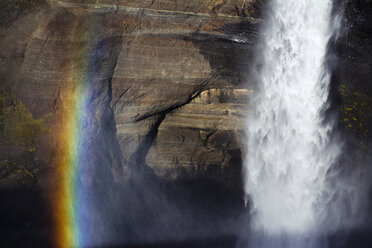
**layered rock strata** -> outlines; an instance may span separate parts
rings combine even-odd
[[[0,52],[0,69],[1,87],[11,92],[22,101],[36,118],[48,116],[48,125],[52,132],[39,139],[34,159],[48,167],[56,166],[53,162],[56,147],[55,136],[59,123],[58,112],[63,105],[66,92],[74,86],[70,83],[81,74],[89,75],[91,83],[91,132],[107,131],[99,133],[106,138],[95,139],[97,150],[102,142],[111,146],[105,157],[108,161],[115,160],[115,177],[119,180],[123,176],[120,168],[129,168],[171,179],[202,175],[216,179],[226,176],[230,167],[236,176],[231,181],[238,180],[242,155],[242,129],[243,113],[249,113],[249,106],[245,104],[254,89],[255,54],[261,48],[258,40],[259,10],[264,1],[149,1],[95,1],[50,0],[46,3],[21,14],[8,25],[1,27]],[[335,106],[339,108],[341,125],[366,149],[370,141],[368,131],[371,121],[369,80],[371,53],[368,45],[370,41],[370,2],[355,0],[345,4],[346,29],[337,43],[336,53],[339,59],[334,71],[332,92],[338,96]],[[92,61],[83,69],[80,65],[82,58]],[[89,48],[91,52],[90,57],[83,53]],[[3,159],[10,153],[3,149]]]
[[[1,87],[10,91],[25,104],[36,118],[48,116],[48,127],[53,131],[39,139],[35,159],[46,166],[44,171],[59,165],[54,159],[59,146],[56,142],[61,118],[59,114],[66,102],[68,92],[74,89],[74,81],[82,75],[89,77],[89,104],[88,125],[84,132],[91,135],[91,142],[102,156],[92,155],[92,163],[101,163],[92,167],[108,166],[117,180],[128,177],[127,172],[132,170],[151,173],[165,179],[194,178],[202,175],[218,181],[222,178],[230,180],[235,186],[240,184],[242,120],[246,109],[245,104],[251,94],[254,80],[251,73],[257,38],[258,20],[239,11],[217,13],[204,2],[187,1],[180,5],[174,5],[172,1],[154,1],[150,2],[136,1],[113,3],[109,1],[81,2],[51,0],[17,19],[9,26],[2,27],[0,73],[2,81]],[[237,4],[232,1],[220,6],[221,11]],[[242,5],[248,9],[254,5]],[[233,173],[234,179],[227,179]]]

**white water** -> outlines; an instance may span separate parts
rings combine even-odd
[[[326,210],[325,204],[322,199],[326,188],[326,172],[336,160],[340,152],[340,148],[336,145],[331,143],[328,136],[333,125],[321,123],[324,117],[321,111],[325,109],[328,96],[329,74],[323,64],[325,58],[327,44],[332,34],[330,26],[332,5],[331,0],[272,0],[271,6],[270,19],[265,31],[263,55],[263,66],[259,73],[259,91],[252,105],[256,107],[256,114],[247,119],[247,125],[248,149],[244,169],[245,190],[251,209],[252,225],[251,230],[262,231],[266,235],[279,236],[283,234],[299,237],[316,231]]]

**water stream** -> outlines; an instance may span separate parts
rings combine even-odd
[[[324,63],[328,43],[334,32],[331,27],[332,0],[273,0],[269,9],[268,20],[264,32],[262,56],[263,63],[259,73],[259,89],[252,105],[256,107],[255,114],[248,118],[247,123],[248,150],[246,156],[244,179],[245,185],[246,201],[250,206],[251,223],[250,230],[255,233],[252,247],[321,247],[320,241],[312,238],[322,224],[322,218],[326,210],[326,204],[323,198],[327,185],[326,173],[336,161],[342,148],[330,141],[329,135],[333,124],[324,122],[324,111],[327,107],[329,88],[330,74]]]

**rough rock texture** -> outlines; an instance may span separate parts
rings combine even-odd
[[[195,177],[203,175],[217,177],[214,179],[223,181],[227,185],[232,185],[237,182],[228,180],[239,178],[240,172],[242,142],[244,126],[243,116],[245,116],[247,108],[245,106],[248,96],[253,92],[243,89],[211,89],[202,92],[198,97],[188,104],[169,113],[162,122],[159,127],[158,133],[149,152],[146,157],[146,162],[155,172],[159,176],[173,179],[185,175],[191,175]]]
[[[15,29],[6,39],[2,39],[2,47],[9,47],[2,51],[2,85],[20,99],[36,117],[49,116],[50,135],[42,137],[37,147],[35,158],[51,168],[55,167],[61,161],[56,161],[56,153],[60,147],[58,143],[62,120],[66,115],[66,109],[68,96],[73,90],[77,81],[84,76],[89,78],[90,84],[88,92],[90,101],[89,108],[95,111],[95,117],[91,116],[87,113],[82,113],[90,116],[86,118],[89,123],[86,128],[87,132],[94,132],[97,136],[91,136],[90,142],[96,145],[114,142],[109,133],[115,134],[113,123],[106,123],[110,118],[109,104],[111,99],[109,94],[110,82],[120,48],[121,40],[121,29],[116,28],[121,24],[115,18],[111,19],[109,15],[105,16],[76,15],[62,8],[52,8],[43,5],[39,10],[20,18],[4,32]],[[94,155],[90,156],[93,161],[97,162],[97,156],[108,157],[114,160],[120,155],[111,154],[115,149],[114,145],[112,149],[106,146],[107,150],[101,150],[98,156],[93,150]],[[103,27],[111,20],[113,25],[109,28]],[[46,179],[40,176],[39,181]],[[53,176],[47,179],[53,181]],[[96,35],[90,35],[89,31]]]
[[[90,7],[119,8],[130,10],[141,9],[145,12],[151,12],[154,10],[158,10],[163,13],[168,12],[181,12],[190,14],[194,13],[203,14],[238,16],[248,16],[259,15],[262,8],[260,7],[264,4],[264,0],[182,0],[184,1],[175,0],[117,0],[61,0],[67,5],[73,3],[79,3],[80,6]]]
[[[339,39],[335,43],[335,52],[337,59],[336,65],[333,69],[333,80],[334,94],[336,94],[336,105],[339,110],[341,126],[349,137],[352,146],[358,147],[363,157],[369,154],[371,150],[371,136],[370,132],[372,128],[372,85],[371,81],[372,71],[372,2],[367,0],[357,0],[353,1],[346,1],[344,4],[344,18]]]
[[[96,147],[106,147],[100,160],[92,153],[92,165],[101,160],[119,181],[128,168],[169,179],[194,177],[202,175],[223,182],[231,173],[235,175],[231,181],[238,182],[242,157],[242,120],[249,107],[245,104],[254,88],[255,81],[252,74],[255,52],[260,49],[257,37],[259,11],[264,1],[176,1],[170,0],[148,1],[95,1],[51,0],[45,4],[20,14],[15,20],[1,28],[0,53],[0,69],[1,87],[10,91],[24,103],[36,118],[48,116],[48,124],[53,132],[39,139],[34,159],[47,167],[56,167],[55,154],[62,106],[66,106],[66,97],[73,89],[77,79],[82,75],[88,78],[91,113],[86,114],[89,124],[85,132],[98,134],[91,141]],[[371,92],[369,80],[371,72],[370,29],[371,2],[355,0],[345,3],[345,30],[337,44],[336,51],[340,59],[334,75],[335,94],[339,94],[337,106],[340,110],[340,119],[346,131],[361,140],[362,146],[367,146],[369,138],[368,130],[371,122]],[[11,148],[3,154],[5,159]]]
[[[90,124],[86,131],[98,134],[92,141],[98,148],[106,144],[102,161],[110,170],[114,170],[114,178],[120,179],[128,168],[156,175],[168,179],[195,177],[202,175],[225,183],[231,172],[235,176],[231,181],[238,182],[242,157],[242,124],[244,113],[248,113],[249,107],[245,103],[253,92],[255,80],[252,74],[255,52],[261,48],[257,42],[259,20],[253,18],[259,15],[264,1],[177,1],[173,0],[145,1],[95,1],[51,0],[45,4],[22,13],[13,21],[1,28],[0,53],[0,69],[1,87],[10,91],[24,103],[36,118],[48,116],[48,125],[53,132],[39,139],[34,160],[39,164],[45,164],[45,171],[56,166],[55,155],[62,106],[66,105],[65,100],[79,76],[84,75],[90,80],[89,92],[91,101],[88,117]],[[336,50],[340,59],[334,74],[335,88],[339,95],[336,105],[340,110],[340,119],[346,131],[361,140],[363,146],[368,146],[368,131],[371,121],[370,111],[371,102],[369,77],[371,73],[370,28],[370,1],[348,1],[345,5],[345,29]],[[13,147],[3,154],[2,159],[8,159],[6,154],[18,149],[20,155],[23,150]],[[93,153],[93,161],[98,159]]]
[[[88,123],[84,131],[93,147],[87,163],[93,172],[87,172],[88,181],[94,180],[96,174],[107,174],[110,169],[117,181],[128,177],[128,170],[154,174],[165,179],[206,177],[231,186],[240,187],[240,174],[242,159],[242,123],[244,114],[248,110],[245,104],[251,94],[254,81],[250,76],[257,40],[258,20],[243,13],[253,12],[251,4],[241,4],[236,1],[227,1],[219,7],[221,14],[209,6],[207,1],[185,1],[180,4],[175,1],[118,1],[112,7],[112,1],[52,1],[33,9],[21,15],[10,25],[3,26],[0,31],[4,38],[0,40],[0,66],[1,87],[10,91],[25,104],[35,117],[46,117],[51,133],[41,137],[36,145],[37,149],[34,159],[45,166],[37,176],[40,182],[54,180],[47,173],[57,166],[56,153],[59,149],[58,138],[69,106],[68,97],[74,90],[78,81],[84,77],[86,81],[90,113],[82,113]]]
[[[231,234],[236,224],[226,224],[226,219],[238,218],[242,202],[241,183],[243,116],[249,109],[245,103],[253,92],[254,79],[251,75],[257,42],[259,20],[246,15],[249,11],[224,10],[210,9],[203,5],[189,6],[197,1],[189,1],[177,6],[173,4],[181,1],[154,1],[154,7],[142,8],[151,1],[121,1],[120,6],[101,5],[103,1],[97,1],[92,5],[66,0],[62,2],[51,1],[22,13],[15,19],[11,18],[0,25],[0,88],[10,92],[25,105],[35,118],[45,118],[49,133],[40,137],[31,147],[17,147],[0,144],[0,195],[9,200],[0,211],[5,218],[0,237],[8,247],[28,246],[31,240],[35,247],[52,247],[53,230],[51,202],[58,201],[55,194],[44,194],[61,179],[59,156],[63,146],[64,127],[74,106],[71,96],[82,86],[88,99],[80,116],[84,120],[81,135],[85,138],[84,159],[79,178],[97,198],[96,208],[102,207],[104,213],[110,212],[125,214],[118,217],[113,214],[109,222],[116,223],[117,238],[128,238],[123,233],[129,232],[128,237],[141,240],[187,238],[204,230],[214,235],[217,228]],[[114,210],[101,203],[114,199]],[[129,178],[141,184],[137,190]],[[23,189],[36,182],[29,192]],[[130,183],[112,185],[114,181]],[[34,176],[30,182],[28,171]],[[154,187],[163,187],[168,190],[159,190]],[[126,223],[133,227],[128,231]],[[174,199],[168,204],[168,198]],[[25,151],[32,148],[32,153]]]
[[[208,164],[216,173],[205,174],[216,179],[220,176],[224,168],[233,167],[236,175],[236,181],[240,181],[239,175],[241,162],[241,157],[239,152],[232,158],[228,153],[221,155],[218,162],[213,156],[205,156],[200,164],[193,151],[200,146],[209,146],[205,143],[190,143],[189,146],[178,145],[178,150],[174,148],[174,143],[167,141],[173,139],[174,135],[181,136],[190,129],[194,129],[198,132],[212,132],[218,130],[219,119],[211,117],[209,126],[198,123],[197,117],[188,120],[188,124],[182,126],[184,119],[178,120],[181,126],[178,127],[167,124],[180,108],[186,110],[195,106],[193,99],[203,91],[213,88],[222,90],[248,87],[243,83],[249,74],[249,70],[241,72],[241,68],[248,68],[252,60],[256,35],[255,31],[257,24],[249,19],[240,20],[233,17],[213,17],[202,15],[192,15],[176,12],[164,17],[156,17],[144,14],[141,20],[141,27],[136,27],[132,34],[125,35],[123,39],[122,52],[119,57],[113,79],[112,91],[113,95],[113,105],[117,130],[117,136],[123,156],[128,163],[138,166],[151,167],[158,176],[167,178],[200,176],[196,171],[204,171]],[[176,161],[178,157],[168,154],[158,154],[165,150],[169,150],[183,157],[185,161],[191,161],[196,170],[180,170],[177,163],[171,166],[172,161]],[[224,112],[219,109],[222,105],[215,105],[204,101],[198,114],[203,118],[209,118],[203,107],[219,114]],[[240,113],[245,108],[242,104],[235,106],[223,105],[228,111],[231,107],[240,108]],[[242,38],[241,43],[232,41],[235,35]],[[240,129],[232,127],[233,136],[237,136]],[[245,58],[235,62],[234,57],[238,54]],[[226,145],[223,141],[213,146],[222,148]],[[231,133],[224,133],[228,140]],[[231,149],[240,150],[232,145]],[[195,108],[189,111],[199,111]],[[252,37],[248,43],[248,37]]]
[[[53,236],[46,215],[47,210],[53,211],[41,196],[44,190],[34,187],[28,191],[12,189],[36,184],[44,189],[60,179],[57,156],[60,149],[60,135],[72,104],[69,99],[80,83],[86,88],[88,111],[82,113],[84,121],[83,131],[88,147],[81,180],[94,187],[93,192],[100,196],[112,197],[101,189],[99,182],[127,181],[133,175],[148,175],[162,186],[173,192],[169,198],[176,200],[169,204],[163,191],[153,189],[154,184],[144,180],[145,191],[139,189],[125,196],[122,204],[115,206],[129,213],[131,226],[138,229],[138,238],[149,232],[176,233],[181,236],[192,229],[196,232],[207,230],[215,235],[216,218],[221,217],[219,224],[228,233],[241,228],[235,220],[241,218],[234,211],[242,205],[241,169],[244,150],[244,116],[251,111],[247,102],[254,93],[256,81],[254,77],[255,57],[261,48],[258,35],[263,0],[64,0],[32,1],[38,4],[28,5],[31,0],[18,1],[33,8],[20,8],[12,1],[11,7],[0,3],[0,87],[20,99],[36,119],[44,117],[50,132],[42,136],[31,146],[10,146],[0,139],[0,194],[5,199],[10,199],[0,210],[0,216],[7,216],[1,226],[0,240],[4,237],[17,247],[31,245],[38,247],[52,247],[46,239]],[[368,131],[372,128],[372,100],[371,1],[366,0],[338,1],[345,4],[345,28],[339,40],[333,42],[338,61],[333,70],[332,86],[333,106],[340,112],[340,128],[351,137],[349,144],[353,149],[358,148],[363,156],[371,152],[371,137]],[[176,222],[168,222],[170,218],[164,210],[175,204],[181,211],[175,216]],[[126,184],[111,196],[117,198],[128,189]],[[195,215],[194,204],[202,210],[203,214]],[[182,183],[181,190],[174,188],[174,181]],[[181,219],[186,222],[184,228],[179,228]],[[160,226],[148,226],[153,222]],[[228,226],[226,220],[235,224]]]

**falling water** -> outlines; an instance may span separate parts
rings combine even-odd
[[[319,247],[319,244],[311,244],[311,242],[300,240],[317,230],[326,207],[322,200],[326,187],[326,173],[335,162],[340,152],[340,147],[330,142],[329,134],[333,125],[323,123],[323,111],[326,107],[329,90],[329,73],[324,65],[328,41],[332,35],[330,26],[332,4],[331,0],[273,0],[269,12],[270,19],[265,31],[262,68],[259,73],[259,90],[253,102],[257,112],[247,120],[248,140],[248,148],[245,165],[245,185],[246,199],[251,209],[251,230],[264,236],[263,241],[254,247]],[[277,240],[270,242],[267,237],[283,237],[287,237],[280,246]],[[295,241],[290,241],[291,237],[296,237]]]

